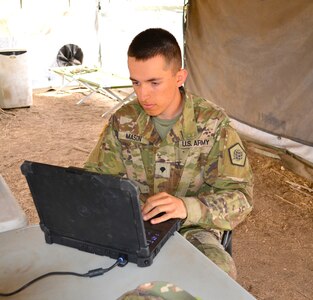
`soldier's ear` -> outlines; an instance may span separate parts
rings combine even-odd
[[[188,71],[185,69],[180,69],[177,73],[176,75],[177,87],[181,87],[185,82],[187,78],[188,74]]]

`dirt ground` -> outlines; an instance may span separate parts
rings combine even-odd
[[[253,144],[246,142],[248,156],[255,175],[254,209],[247,219],[234,230],[233,247],[233,256],[236,262],[238,270],[238,282],[253,295],[258,299],[306,300],[313,299],[313,189],[313,183],[284,168],[280,160],[257,153]],[[105,121],[101,115],[117,102],[100,95],[94,95],[79,106],[75,104],[82,97],[82,93],[57,93],[53,91],[36,90],[33,96],[33,105],[29,108],[18,108],[0,112],[0,148],[1,152],[0,172],[16,198],[26,213],[30,224],[38,223],[38,218],[25,180],[20,171],[20,166],[24,160],[31,160],[60,165],[81,167],[95,144]]]

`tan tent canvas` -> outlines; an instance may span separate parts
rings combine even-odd
[[[205,96],[213,102],[224,108],[233,120],[233,124],[242,134],[276,147],[284,149],[309,162],[313,163],[313,130],[312,122],[313,116],[313,1],[309,0],[286,1],[282,0],[263,1],[259,0],[200,0],[194,1],[190,0],[187,5],[185,28],[185,63],[190,75],[185,86],[194,93]]]

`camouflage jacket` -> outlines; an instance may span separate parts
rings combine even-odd
[[[97,145],[90,155],[85,165],[85,169],[102,173],[125,176],[137,183],[140,189],[142,201],[154,194],[163,191],[182,199],[186,206],[188,215],[183,226],[188,227],[225,230],[231,230],[245,218],[252,208],[252,172],[242,142],[234,129],[230,126],[228,117],[223,111],[205,99],[186,93],[184,97],[184,107],[181,115],[164,140],[162,140],[154,127],[151,117],[147,115],[136,100],[129,103],[118,110],[110,119],[103,131]]]

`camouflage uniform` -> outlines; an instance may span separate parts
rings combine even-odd
[[[187,209],[187,217],[183,223],[181,233],[201,251],[233,277],[236,276],[235,266],[232,259],[216,241],[220,241],[224,230],[231,230],[242,221],[252,211],[252,172],[241,141],[237,133],[229,124],[229,119],[222,110],[206,100],[188,93],[184,93],[184,108],[179,120],[175,123],[166,138],[162,140],[154,127],[151,117],[147,115],[136,100],[120,108],[110,119],[100,137],[98,144],[90,155],[85,165],[88,170],[124,176],[137,182],[141,192],[141,201],[144,201],[150,196],[163,191],[182,199]]]
[[[159,281],[157,282],[146,283],[137,287],[135,290],[127,292],[116,300],[200,300],[200,298],[196,298],[191,295],[187,292],[178,287],[173,284],[166,282]]]

